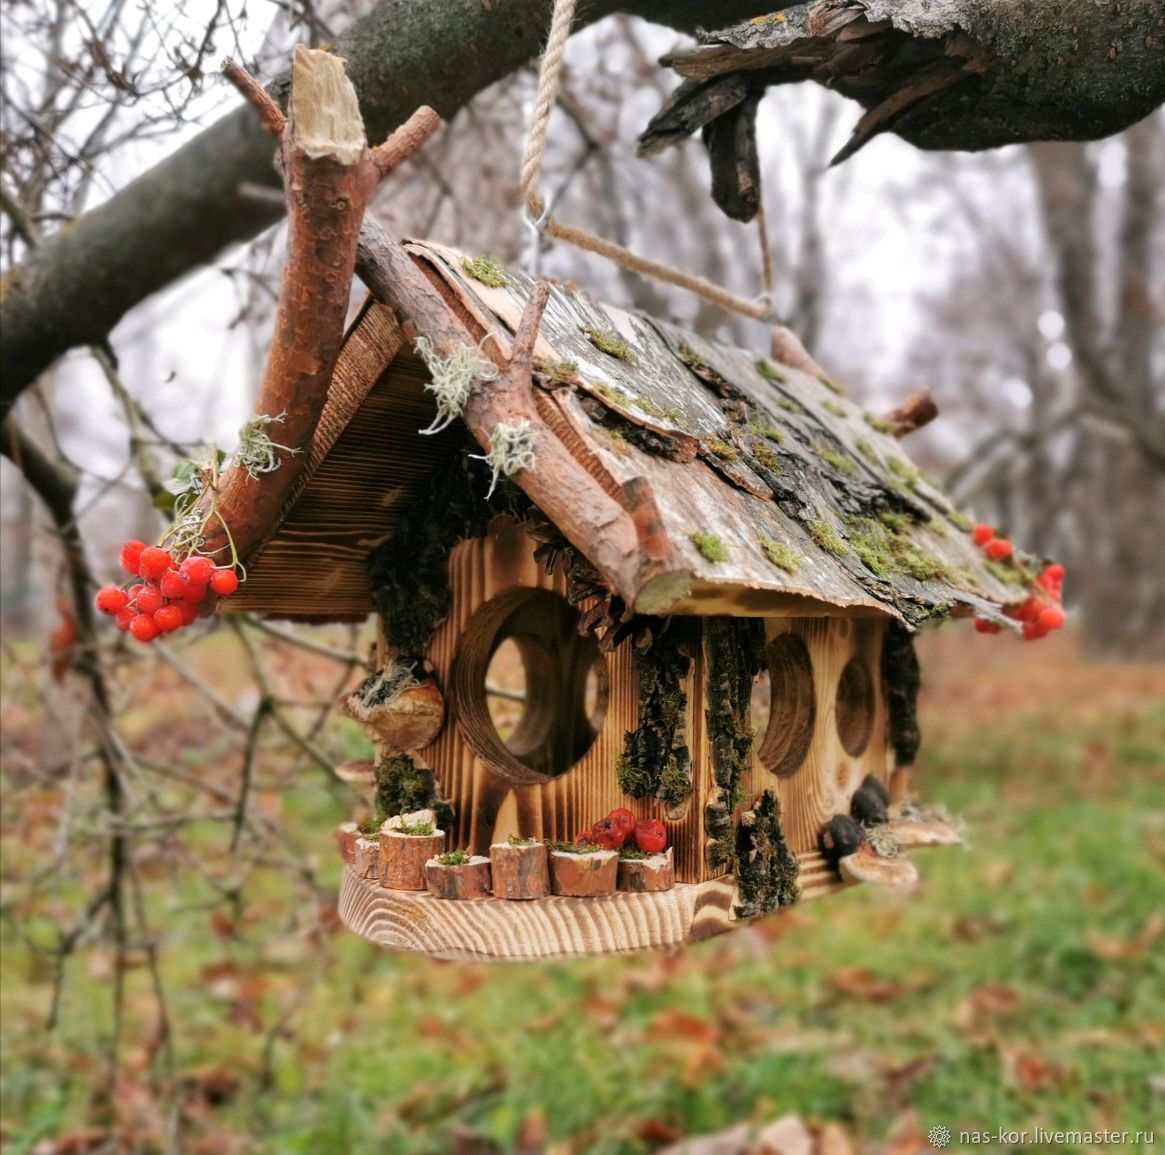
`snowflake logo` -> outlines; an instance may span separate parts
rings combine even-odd
[[[939,1125],[931,1127],[928,1133],[928,1140],[932,1147],[939,1149],[943,1149],[950,1145],[951,1139],[951,1132],[949,1127]]]

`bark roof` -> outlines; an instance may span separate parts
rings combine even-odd
[[[636,588],[621,588],[613,575],[603,575],[630,606],[649,613],[866,613],[882,611],[913,627],[933,617],[972,612],[992,618],[1021,596],[1014,567],[989,566],[948,499],[908,461],[896,439],[879,429],[836,385],[646,315],[603,306],[573,285],[554,286],[534,353],[538,414],[608,493],[619,495],[628,481],[644,479],[654,502],[653,539],[663,543],[664,564],[646,568]],[[268,559],[303,554],[307,522],[343,536],[345,516],[352,522],[350,540],[319,580],[333,585],[335,617],[365,613],[367,577],[341,574],[370,546],[390,535],[399,511],[460,444],[453,429],[437,438],[417,436],[433,412],[415,356],[401,340],[388,311],[369,303],[350,334],[304,483],[237,596],[238,608],[319,617],[329,595],[316,584],[310,606],[289,606]],[[506,350],[533,281],[521,272],[507,272],[505,285],[491,288],[468,275],[462,254],[428,243],[412,243],[408,249],[454,300],[474,330],[493,333]],[[345,477],[358,477],[366,499],[341,509],[331,497]],[[486,441],[490,430],[472,430]]]

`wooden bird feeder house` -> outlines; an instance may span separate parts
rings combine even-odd
[[[859,880],[909,881],[915,870],[899,849],[958,841],[950,827],[907,802],[907,772],[918,746],[913,628],[951,613],[998,617],[1016,592],[973,546],[959,513],[904,457],[891,425],[863,413],[826,376],[717,343],[658,319],[601,306],[580,290],[481,265],[448,248],[385,239],[362,250],[361,274],[375,289],[348,330],[303,471],[229,608],[307,621],[380,617],[380,671],[343,701],[377,743],[376,763],[343,772],[376,793],[390,819],[384,831],[343,828],[342,919],[358,933],[389,947],[454,958],[544,958],[685,944]],[[617,807],[664,823],[667,851],[614,861],[602,849],[577,854],[565,845]],[[473,386],[458,399],[450,349],[472,365]],[[419,336],[444,326],[439,358]],[[497,660],[508,653],[512,686],[498,685]]]

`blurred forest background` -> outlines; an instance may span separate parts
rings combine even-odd
[[[884,136],[837,170],[828,167],[857,113],[832,93],[802,86],[768,94],[758,122],[777,310],[863,407],[879,413],[926,386],[943,414],[907,446],[963,507],[1068,567],[1066,636],[1028,647],[956,626],[923,640],[925,788],[972,820],[975,851],[924,862],[925,890],[906,904],[854,892],[681,955],[498,969],[385,957],[336,927],[331,830],[352,804],[330,767],[366,752],[359,733],[329,717],[330,702],[366,668],[368,629],[303,630],[235,617],[145,651],[90,620],[90,590],[113,575],[117,544],[162,531],[152,500],[176,464],[204,443],[228,449],[250,411],[269,337],[284,237],[278,227],[134,309],[105,345],[71,353],[18,402],[0,466],[0,608],[3,620],[3,1149],[53,1155],[85,1151],[653,1151],[683,1136],[790,1111],[839,1126],[854,1150],[924,1151],[926,1126],[1144,1126],[1165,1116],[1165,922],[1158,896],[1165,857],[1165,200],[1165,114],[1098,144],[1041,144],[978,155],[926,154]],[[295,43],[325,44],[363,9],[360,3],[4,1],[0,247],[4,270],[238,102],[215,71],[228,52],[271,77]],[[655,61],[681,38],[631,17],[611,17],[572,39],[543,179],[561,217],[752,296],[760,286],[757,230],[726,220],[710,201],[707,159],[698,142],[642,163],[633,142],[674,81]],[[375,211],[390,229],[516,262],[535,260],[516,185],[535,73],[529,68],[484,92],[383,187]],[[543,273],[578,281],[601,299],[679,318],[713,335],[766,351],[767,331],[562,246],[537,253]]]

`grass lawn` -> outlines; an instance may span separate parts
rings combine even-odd
[[[673,956],[643,955],[540,965],[450,964],[384,954],[336,926],[324,936],[287,933],[301,895],[279,871],[259,869],[247,878],[238,919],[227,929],[208,918],[207,895],[167,874],[145,888],[152,923],[164,931],[160,946],[184,1105],[181,1151],[391,1155],[491,1148],[598,1155],[650,1152],[669,1140],[789,1112],[842,1124],[859,1151],[918,1152],[931,1125],[959,1130],[1152,1129],[1165,1114],[1165,669],[1087,665],[1074,655],[1070,637],[1028,647],[954,627],[925,642],[924,749],[916,781],[925,794],[968,820],[969,850],[920,852],[921,889],[904,900],[859,887]],[[87,1126],[108,1030],[109,958],[100,944],[85,947],[70,965],[59,1026],[44,1032],[50,975],[16,932],[45,933],[51,913],[16,905],[5,922],[2,1110],[6,1155]],[[152,1151],[170,1124],[155,1086],[158,1058],[147,969],[131,972],[118,1121]],[[316,775],[280,798],[279,819],[333,884],[338,874],[329,839],[342,807]],[[10,789],[5,814],[6,863],[19,882],[22,831],[35,819],[38,791]],[[207,853],[224,854],[224,831],[210,826],[203,839]],[[1032,1144],[1011,1149],[1077,1150],[1077,1144]]]

